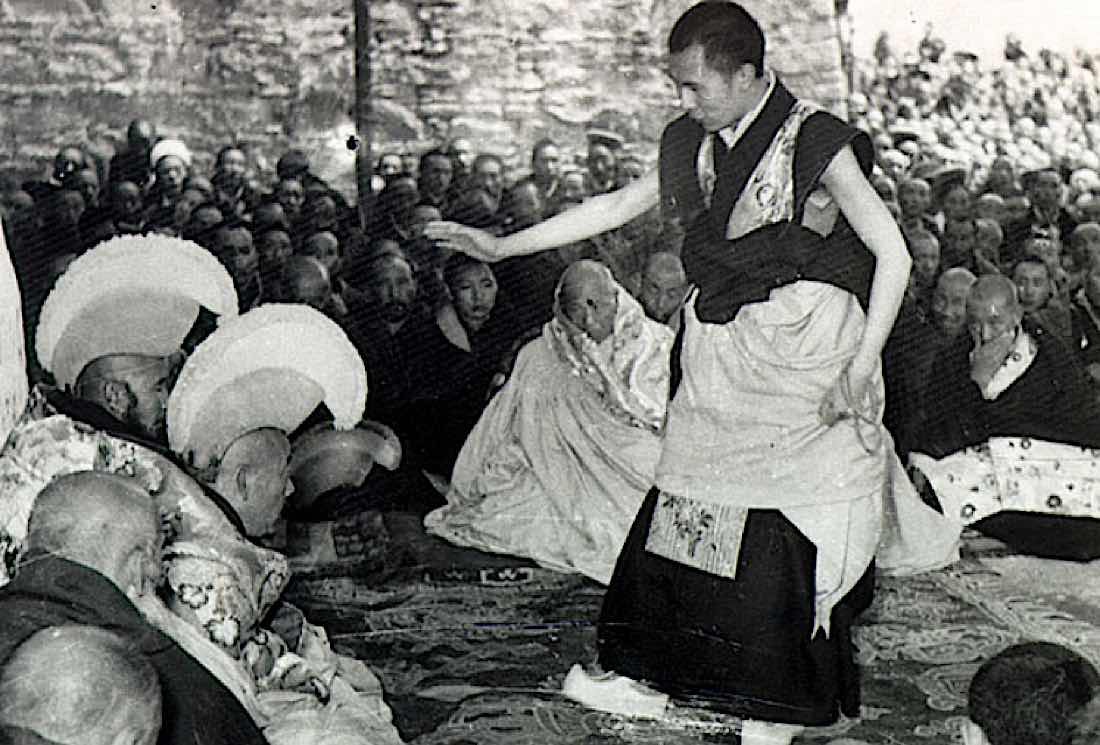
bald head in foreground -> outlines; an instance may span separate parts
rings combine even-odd
[[[41,630],[22,643],[10,657],[0,672],[0,732],[17,742],[49,742],[61,745],[151,745],[156,742],[161,722],[161,691],[155,668],[129,643],[114,633],[93,626],[65,625]]]
[[[66,559],[96,571],[129,596],[154,593],[160,577],[160,548],[159,513],[152,497],[135,481],[127,477],[97,472],[80,472],[56,478],[39,493],[30,517],[26,542],[27,552],[24,561],[33,561],[35,556],[45,554]]]
[[[18,682],[44,686],[49,676],[60,671],[75,685],[76,645],[72,645],[67,663],[54,665],[52,646],[25,645],[46,628],[74,625],[108,628],[127,641],[128,646],[156,670],[162,697],[159,745],[232,744],[264,745],[265,741],[246,709],[222,683],[172,640],[150,625],[134,603],[160,602],[153,597],[161,575],[160,520],[154,498],[134,480],[124,476],[85,471],[58,477],[40,492],[31,511],[24,551],[15,578],[0,590],[0,668],[19,661],[19,655],[26,653],[42,672],[29,681],[20,675]],[[122,693],[112,668],[99,663],[90,666],[101,702]],[[138,726],[136,708],[125,714],[119,698],[110,707],[129,724],[127,739],[102,740],[114,744],[151,742],[139,736],[150,728]],[[74,631],[95,659],[96,634]],[[97,743],[86,724],[75,743]],[[38,732],[46,741],[71,742],[55,733]],[[8,707],[8,688],[1,689],[0,696]],[[50,697],[57,717],[63,708]],[[154,686],[145,684],[146,695],[153,695]]]

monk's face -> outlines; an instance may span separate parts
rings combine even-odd
[[[222,153],[221,158],[218,164],[218,171],[227,184],[232,184],[234,185],[242,183],[247,169],[247,160],[245,154],[240,150],[233,148]]]
[[[280,181],[276,189],[276,198],[283,208],[286,215],[292,219],[297,219],[300,213],[304,200],[304,194],[301,182],[296,179],[289,179]]]
[[[289,236],[286,232],[279,230],[271,230],[263,233],[258,242],[258,248],[261,264],[266,271],[280,271],[293,252]]]
[[[471,264],[457,275],[449,288],[455,308],[462,322],[468,329],[479,330],[488,319],[494,307],[497,294],[497,282],[490,268],[484,264]]]
[[[182,189],[183,182],[187,174],[187,168],[183,160],[173,155],[168,155],[163,157],[157,162],[155,170],[156,180],[165,194],[179,194]]]
[[[254,245],[251,234],[246,229],[218,230],[219,254],[224,256],[231,274],[238,287],[245,286],[250,279],[259,271],[259,257]]]
[[[968,191],[961,186],[950,189],[944,197],[943,206],[944,215],[950,221],[969,219],[971,210],[971,198]]]
[[[933,295],[931,306],[933,317],[940,330],[947,336],[953,338],[960,334],[967,325],[967,300],[969,293],[969,285],[961,282],[945,282],[941,281],[937,286]]]
[[[702,46],[696,44],[669,57],[669,71],[678,88],[681,106],[687,114],[709,132],[715,132],[737,121],[749,111],[755,102],[747,99],[744,85],[746,72],[751,66],[743,66],[732,74],[722,72],[713,68],[705,59]]]
[[[370,290],[382,318],[389,323],[399,323],[404,321],[408,316],[416,297],[416,283],[411,269],[405,261],[399,258],[379,260],[370,286]]]
[[[248,536],[259,537],[271,533],[280,516],[288,496],[293,490],[289,477],[288,464],[291,446],[285,435],[275,430],[261,429],[247,433],[234,442],[230,447],[235,453],[226,452],[225,461],[247,464],[247,475],[243,481],[245,494],[235,494],[231,502],[241,518]]]
[[[499,201],[503,191],[503,170],[500,162],[493,159],[485,158],[475,162],[471,179],[475,185],[483,189],[495,200]]]
[[[898,191],[898,202],[903,216],[911,219],[919,216],[928,210],[930,199],[930,190],[927,183],[919,181],[903,181]]]
[[[971,336],[977,346],[1004,339],[1015,331],[1022,318],[1022,308],[1013,305],[1011,298],[994,294],[992,297],[982,298],[972,295],[967,302],[967,322]]]
[[[612,335],[618,307],[617,293],[610,281],[598,276],[590,276],[580,280],[576,295],[564,310],[570,319],[598,344]]]
[[[419,177],[419,186],[422,193],[427,196],[441,197],[446,194],[453,177],[453,166],[450,159],[444,155],[434,155],[427,158],[422,167]]]
[[[401,158],[398,154],[389,153],[383,155],[380,159],[378,167],[378,174],[388,181],[395,177],[401,175],[403,166]]]
[[[1016,284],[1019,295],[1019,300],[1025,311],[1032,312],[1040,309],[1046,305],[1052,295],[1053,289],[1048,268],[1039,263],[1031,262],[1026,262],[1018,265],[1013,274],[1013,279]]]
[[[165,428],[167,400],[183,362],[182,354],[163,357],[133,356],[133,366],[125,377],[131,396],[129,409],[124,417],[127,423],[136,427],[146,436],[156,441],[163,441],[166,436]]]
[[[935,278],[940,264],[940,247],[933,241],[929,240],[917,241],[912,245],[911,250],[913,265],[912,275],[915,282],[923,287],[930,287]]]
[[[1061,178],[1055,172],[1044,172],[1035,177],[1035,181],[1029,195],[1033,204],[1042,209],[1048,210],[1056,208],[1060,204],[1062,188]]]
[[[115,184],[112,196],[112,202],[117,215],[124,218],[134,218],[141,214],[142,206],[142,197],[140,189],[133,182],[125,181]]]
[[[639,299],[647,315],[651,318],[661,323],[666,323],[682,301],[686,290],[684,276],[678,272],[651,269],[646,271],[642,279]]]
[[[308,238],[302,248],[302,253],[318,260],[325,268],[329,272],[330,276],[335,274],[339,267],[341,258],[338,240],[331,233],[318,233]]]
[[[558,147],[551,144],[546,144],[533,154],[532,163],[532,171],[535,178],[542,183],[550,183],[560,175],[560,152]]]
[[[583,201],[587,195],[584,179],[582,174],[578,172],[570,172],[563,177],[562,184],[562,197],[564,201],[579,203]]]

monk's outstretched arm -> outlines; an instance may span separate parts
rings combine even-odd
[[[530,254],[582,240],[619,227],[657,205],[659,192],[658,177],[655,169],[647,175],[613,192],[589,198],[581,204],[536,225],[506,237],[497,238],[485,232],[448,222],[429,223],[425,235],[447,248],[463,252],[486,261],[493,261]]]

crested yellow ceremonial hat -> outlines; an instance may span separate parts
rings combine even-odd
[[[290,434],[322,403],[327,405],[337,429],[350,429],[360,422],[366,405],[367,381],[363,360],[342,329],[324,314],[308,306],[297,304],[266,304],[226,322],[198,346],[186,362],[170,396],[167,409],[167,430],[170,447],[197,468],[204,468],[220,457],[232,442],[245,433],[261,428],[274,428]]]
[[[43,304],[34,341],[40,365],[52,374],[59,388],[71,387],[87,364],[100,357],[115,354],[166,356],[178,351],[204,307],[217,316],[235,316],[238,312],[238,299],[229,273],[211,253],[192,241],[154,234],[143,236],[124,236],[105,241],[75,259],[56,283]]]

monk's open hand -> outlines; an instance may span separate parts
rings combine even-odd
[[[423,232],[428,239],[446,249],[463,253],[483,261],[492,262],[501,258],[497,248],[498,238],[484,231],[447,221],[437,221],[428,223]]]

